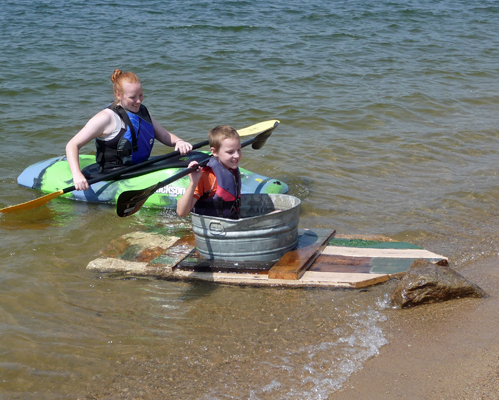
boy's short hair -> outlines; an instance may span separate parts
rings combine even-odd
[[[209,139],[209,143],[210,147],[212,147],[217,151],[219,150],[222,144],[223,140],[228,139],[226,138],[241,139],[238,133],[233,127],[226,125],[220,125],[210,130],[208,137]]]

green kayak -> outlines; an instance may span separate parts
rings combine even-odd
[[[116,204],[119,195],[124,191],[144,189],[160,182],[185,169],[192,160],[200,161],[206,158],[207,152],[193,151],[184,156],[179,156],[158,162],[126,174],[120,175],[119,180],[103,181],[92,184],[87,191],[75,191],[66,193],[62,196],[70,199],[95,203],[101,203]],[[47,160],[38,162],[26,168],[18,178],[18,184],[26,187],[35,189],[45,193],[51,193],[73,185],[72,177],[66,157],[55,157]],[[268,194],[272,193],[279,194],[287,193],[288,187],[284,182],[254,173],[240,167],[243,194],[260,193]],[[144,206],[162,208],[175,208],[177,201],[185,191],[189,182],[189,177],[184,177],[158,190],[148,198]],[[98,169],[94,155],[80,155],[80,167],[88,180],[99,176]]]

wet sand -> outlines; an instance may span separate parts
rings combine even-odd
[[[389,310],[387,320],[382,327],[389,344],[381,348],[379,355],[367,361],[363,369],[351,376],[340,391],[331,395],[329,399],[336,400],[360,398],[373,399],[449,399],[486,400],[499,398],[499,258],[489,258],[475,263],[459,273],[480,286],[490,295],[486,299],[460,299],[442,303],[422,306],[407,310]]]

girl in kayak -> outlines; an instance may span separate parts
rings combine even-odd
[[[79,149],[95,138],[97,151],[96,160],[100,165],[100,171],[106,173],[120,167],[141,163],[149,158],[155,139],[168,146],[174,147],[183,155],[192,150],[192,145],[166,130],[151,116],[146,108],[142,103],[143,97],[143,90],[138,77],[133,72],[123,72],[117,68],[111,76],[114,92],[116,99],[114,103],[91,118],[87,123],[66,145],[66,155],[73,178],[74,185],[77,190],[87,190],[89,186],[87,180],[80,170],[79,159]]]

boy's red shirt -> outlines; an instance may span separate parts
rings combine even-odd
[[[217,188],[217,180],[215,174],[211,168],[205,168],[197,185],[193,196],[199,200],[204,194],[208,193],[208,199],[214,196],[216,192]]]
[[[217,179],[215,174],[211,168],[205,167],[193,195],[198,201],[203,195],[208,193],[208,198],[213,197],[216,193],[218,187],[217,183]],[[234,170],[228,169],[234,174],[236,173]]]

